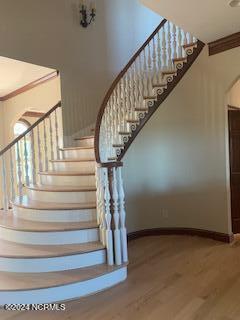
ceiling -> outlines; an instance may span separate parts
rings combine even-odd
[[[49,74],[55,70],[23,62],[3,57],[0,57],[0,97],[3,97],[16,90]]]
[[[139,0],[145,5],[162,16],[180,26],[186,31],[191,32],[196,37],[206,43],[208,43],[229,35],[240,31],[240,7],[234,8],[229,6],[230,0],[153,0]]]

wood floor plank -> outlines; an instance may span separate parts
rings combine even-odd
[[[187,236],[162,236],[138,239],[129,243],[129,251],[130,263],[127,281],[107,291],[76,301],[66,303],[67,312],[58,313],[44,312],[44,319],[51,320],[70,320],[75,319],[88,320],[165,320],[240,320],[240,242],[235,242],[233,246],[211,240]],[[42,313],[6,313],[0,311],[0,320],[32,320],[41,320]]]

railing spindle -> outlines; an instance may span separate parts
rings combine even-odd
[[[55,126],[56,142],[56,149],[57,159],[60,159],[59,139],[59,134],[58,130],[59,132],[58,119],[57,110],[54,111],[55,119]]]
[[[17,168],[18,184],[18,194],[21,202],[23,195],[23,191],[22,174],[22,166],[21,161],[20,144],[22,142],[18,141],[16,147],[17,145]]]
[[[26,187],[27,185],[28,187],[30,183],[29,170],[29,163],[28,152],[27,141],[27,137],[25,134],[24,139],[24,156],[25,172],[25,176],[24,178]]]
[[[46,126],[46,122],[45,118],[43,122],[44,134],[44,155],[45,171],[48,171],[49,160],[48,157],[48,146],[47,139]]]
[[[8,189],[6,177],[6,169],[5,156],[2,156],[1,163],[2,161],[2,183],[3,199],[3,209],[4,211],[8,211],[9,207],[8,193]]]
[[[12,147],[9,151],[10,157],[10,175],[11,191],[11,200],[14,201],[16,196],[15,187],[15,179],[14,170],[15,166],[14,165],[15,161],[13,161],[13,154],[12,154],[13,152]],[[15,157],[15,154],[14,155]]]

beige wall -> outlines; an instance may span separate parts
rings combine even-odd
[[[168,227],[185,227],[198,228],[228,233],[231,229],[229,199],[229,186],[227,132],[227,93],[240,74],[240,48],[233,49],[217,55],[210,57],[206,48],[172,93],[157,111],[137,137],[124,158],[124,180],[126,192],[127,216],[127,224],[129,231],[133,231],[147,228]]]
[[[3,121],[3,104],[0,100],[0,148],[1,150],[4,144],[4,136]]]
[[[230,106],[239,107],[240,109],[240,80],[238,80],[234,85],[230,91],[228,95],[228,103]]]
[[[95,122],[96,116],[105,92],[115,76],[127,62],[129,58],[143,42],[161,20],[159,16],[140,4],[138,0],[97,0],[97,13],[96,22],[86,29],[80,28],[77,5],[79,0],[44,0],[40,1],[24,0],[19,1],[9,0],[0,0],[0,55],[1,55],[61,70],[63,107],[64,131],[67,143],[71,144],[71,136],[82,128],[90,126]]]
[[[46,82],[45,83],[34,88],[6,101],[2,102],[0,118],[1,118],[3,122],[2,126],[4,133],[4,145],[6,145],[12,141],[14,137],[13,132],[13,127],[16,122],[26,111],[30,111],[32,110],[42,112],[46,112],[49,110],[61,100],[60,81],[59,77]]]

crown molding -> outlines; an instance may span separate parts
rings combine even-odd
[[[240,32],[236,32],[238,33],[235,33],[225,37],[209,43],[208,45],[209,49],[209,56],[214,55],[237,47],[240,46]]]
[[[0,97],[0,101],[5,101],[14,97],[18,95],[28,91],[40,85],[57,77],[58,77],[59,73],[59,71],[54,71],[32,82],[16,90],[15,90],[4,96]]]

